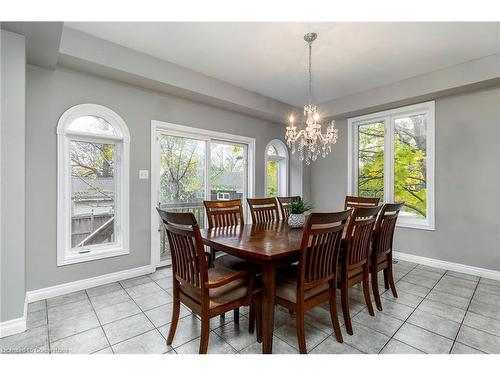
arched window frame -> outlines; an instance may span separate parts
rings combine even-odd
[[[63,113],[58,122],[57,130],[58,164],[57,243],[57,265],[59,266],[128,254],[129,250],[129,167],[130,133],[124,120],[116,113],[110,109],[101,105],[93,104],[81,104],[70,108]],[[115,143],[115,168],[114,172],[115,186],[114,204],[115,204],[114,242],[88,246],[82,252],[71,246],[71,162],[70,153],[71,141],[80,141],[110,143]],[[69,129],[70,124],[76,119],[83,116],[95,116],[103,119],[112,125],[117,135],[98,134],[89,132],[76,131]]]
[[[288,150],[284,142],[278,139],[272,139],[267,145],[265,151],[265,189],[264,191],[267,196],[268,183],[267,164],[268,160],[274,160],[278,162],[278,179],[277,196],[288,196],[289,164],[289,157]],[[269,147],[273,147],[277,150],[277,155],[268,155]]]

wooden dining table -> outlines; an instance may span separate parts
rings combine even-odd
[[[267,223],[249,224],[239,226],[226,227],[200,230],[205,245],[248,261],[258,266],[262,272],[262,285],[263,289],[262,312],[263,316],[262,323],[262,353],[267,354],[272,353],[272,349],[274,322],[276,282],[276,271],[278,267],[297,261],[300,250],[303,232],[302,228],[290,228],[285,221]]]

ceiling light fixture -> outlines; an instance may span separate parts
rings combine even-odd
[[[292,113],[289,119],[290,124],[286,128],[286,140],[288,145],[294,154],[296,150],[296,144],[297,142],[301,161],[305,160],[306,164],[309,165],[311,161],[315,161],[320,154],[324,157],[331,151],[331,145],[336,143],[338,136],[338,129],[335,128],[335,122],[333,121],[329,124],[326,130],[326,134],[322,134],[322,126],[320,120],[320,115],[316,106],[312,104],[312,65],[311,61],[312,51],[312,43],[317,37],[317,33],[308,33],[304,35],[304,40],[308,43],[309,53],[309,68],[308,72],[309,84],[309,104],[304,106],[304,116],[306,116],[304,128],[298,132],[295,123],[295,119]]]

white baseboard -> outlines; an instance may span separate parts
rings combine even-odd
[[[94,277],[57,285],[27,292],[26,298],[28,303],[34,302],[45,299],[59,296],[65,294],[82,290],[130,278],[140,276],[151,273],[155,271],[155,267],[150,265],[140,267],[116,272]]]
[[[3,322],[0,322],[0,338],[24,332],[26,329],[27,309],[28,305],[27,298],[25,298],[23,313],[22,317]]]
[[[151,265],[131,269],[112,273],[99,276],[76,281],[27,292],[24,307],[24,312],[22,317],[3,322],[0,322],[0,338],[23,332],[26,330],[28,304],[34,302],[73,292],[82,290],[118,281],[151,273],[157,269]]]
[[[491,270],[483,268],[477,267],[435,259],[410,254],[397,251],[394,251],[393,255],[395,259],[417,263],[434,267],[468,274],[496,280],[500,280],[500,271]]]

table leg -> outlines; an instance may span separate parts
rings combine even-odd
[[[273,331],[274,325],[275,301],[276,273],[276,268],[274,264],[270,263],[263,266],[262,269],[263,285],[264,289],[262,305],[263,312],[262,321],[262,336],[263,340],[262,349],[263,354],[272,354]]]

